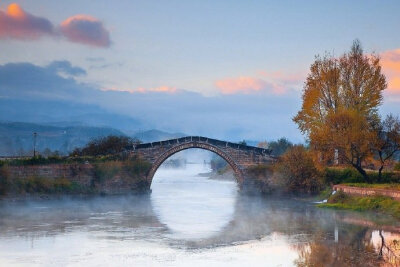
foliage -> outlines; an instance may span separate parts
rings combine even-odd
[[[396,171],[400,171],[400,162],[397,162],[394,167],[395,172]]]
[[[9,186],[10,181],[9,180],[9,174],[7,168],[7,166],[0,166],[0,195],[4,195],[7,193]]]
[[[380,212],[391,215],[397,218],[400,218],[400,202],[393,199],[389,197],[378,196],[370,197],[365,197],[351,196],[340,191],[339,191],[328,199],[328,203],[319,204],[318,207],[324,207],[340,209],[349,209],[359,211],[364,211],[369,210],[373,211]]]
[[[141,142],[137,139],[135,139],[125,136],[116,136],[110,135],[110,136],[98,138],[91,141],[84,147],[80,149],[78,148],[74,150],[71,154],[71,156],[95,156],[108,155],[117,154],[122,152],[128,148]]]
[[[322,187],[322,180],[319,172],[314,163],[311,153],[304,148],[304,146],[296,145],[291,148],[281,157],[279,162],[276,164],[274,176],[276,177],[277,183],[281,185],[287,192],[296,193],[318,193]]]
[[[260,164],[258,165],[249,167],[247,171],[247,175],[252,179],[248,179],[244,182],[247,182],[246,187],[254,192],[269,193],[271,192],[275,189],[269,178],[273,176],[274,168],[274,166],[266,164]]]
[[[398,151],[400,151],[400,122],[399,118],[389,114],[385,120],[379,122],[377,126],[377,136],[376,141],[373,148],[378,155],[380,163],[379,174],[379,178],[381,178],[381,174],[384,167],[387,161],[393,158]]]
[[[364,177],[360,173],[355,170],[351,168],[326,168],[323,173],[324,184],[331,184],[354,183],[365,183]],[[367,173],[371,183],[400,183],[400,173],[392,172],[383,172],[380,179],[378,172],[372,172],[372,171]]]
[[[94,167],[94,175],[92,179],[91,185],[87,186],[63,177],[57,178],[52,178],[37,176],[32,176],[25,178],[14,177],[10,179],[8,171],[8,165],[0,166],[0,195],[13,194],[47,194],[64,193],[68,194],[87,193],[97,193],[107,187],[107,181],[115,180],[122,183],[123,186],[127,186],[136,191],[143,191],[147,190],[149,185],[147,184],[146,175],[152,165],[146,161],[136,158],[129,158],[123,159],[116,157],[101,157],[99,158],[90,158]],[[68,162],[65,158],[63,163]],[[71,168],[75,166],[71,164]]]
[[[293,147],[293,144],[287,139],[283,137],[283,138],[278,139],[277,141],[273,141],[268,144],[268,148],[272,150],[272,152],[271,154],[275,156],[279,156],[283,154],[289,149]]]
[[[247,142],[244,140],[241,141],[237,144],[243,145],[247,145]]]
[[[95,174],[92,186],[103,184],[108,180],[112,179],[116,176],[120,176],[122,179],[129,180],[132,182],[141,182],[141,179],[144,179],[151,167],[151,165],[149,162],[142,160],[138,158],[130,158],[123,160],[118,160],[101,162],[94,164],[95,168],[94,172]]]
[[[108,161],[106,162],[98,163],[94,165],[94,172],[95,182],[102,183],[106,180],[110,179],[116,175],[122,168],[122,163],[118,161]]]
[[[378,123],[377,107],[382,103],[382,91],[387,87],[386,78],[381,72],[381,68],[378,57],[374,55],[370,56],[364,54],[360,43],[357,39],[353,44],[350,51],[338,58],[327,54],[323,57],[317,56],[315,61],[312,65],[304,87],[302,108],[293,119],[298,125],[300,130],[309,137],[311,148],[320,153],[320,159],[332,160],[336,150],[341,161],[356,168],[364,178],[368,180],[367,174],[363,168],[362,163],[370,154],[370,149],[375,140],[374,126]]]
[[[128,173],[132,176],[135,177],[140,177],[138,176],[145,177],[145,174],[147,174],[151,167],[151,165],[149,162],[136,158],[131,158],[133,159],[129,159],[123,162],[122,166],[124,171]]]

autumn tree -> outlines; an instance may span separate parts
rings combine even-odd
[[[275,167],[275,178],[277,186],[284,188],[287,192],[296,193],[317,193],[321,190],[322,186],[321,176],[314,163],[312,156],[310,155],[310,151],[306,150],[304,146],[300,145],[294,145],[287,150],[285,154],[280,157],[278,162]]]
[[[382,177],[382,171],[387,161],[394,157],[395,153],[400,152],[400,122],[399,118],[389,114],[384,120],[380,121],[377,127],[376,132],[377,136],[376,141],[373,148],[378,156],[380,164],[379,173],[379,181]]]
[[[322,57],[318,55],[310,68],[310,72],[305,83],[302,97],[303,101],[301,109],[293,119],[298,125],[300,130],[309,138],[311,147],[319,153],[321,159],[332,160],[336,150],[341,161],[354,167],[368,180],[367,174],[363,168],[363,161],[370,155],[375,136],[374,134],[375,126],[379,123],[378,108],[382,101],[382,91],[387,87],[386,78],[381,72],[381,68],[378,55],[364,55],[360,42],[355,39],[350,51],[337,58],[329,54]]]

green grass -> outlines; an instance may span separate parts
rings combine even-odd
[[[351,196],[340,191],[328,199],[328,203],[317,204],[318,207],[341,209],[345,209],[359,211],[373,211],[391,215],[397,218],[400,218],[400,202],[388,197],[381,196],[367,197]]]

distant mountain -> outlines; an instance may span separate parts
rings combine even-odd
[[[159,141],[186,136],[184,133],[169,133],[153,129],[133,134],[128,134],[120,130],[109,127],[84,126],[82,122],[58,122],[43,124],[20,122],[0,122],[0,156],[13,156],[32,155],[34,139],[33,133],[37,132],[36,143],[36,150],[42,152],[47,149],[54,151],[58,151],[63,154],[67,154],[77,147],[81,147],[87,144],[90,140],[101,137],[111,135],[126,135],[138,138],[144,142],[150,142]]]
[[[83,146],[94,138],[111,135],[124,135],[124,133],[118,130],[112,128],[106,127],[75,126],[63,127],[17,122],[0,122],[0,156],[8,156],[31,155],[31,151],[33,150],[33,133],[37,132],[36,143],[36,149],[39,151],[44,151],[45,149],[56,150],[64,154],[69,152],[78,147]]]
[[[95,105],[74,103],[65,101],[27,100],[4,98],[0,98],[0,121],[11,121],[28,122],[38,124],[45,124],[63,127],[76,126],[85,126],[108,127],[119,129],[126,132],[134,132],[146,128],[150,128],[150,126],[138,119],[129,116],[117,114],[101,108]]]

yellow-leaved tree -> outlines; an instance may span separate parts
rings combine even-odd
[[[292,119],[298,124],[299,128],[309,139],[311,148],[319,153],[319,159],[333,162],[336,153],[338,160],[354,167],[362,174],[366,181],[369,181],[368,176],[363,167],[363,161],[370,155],[376,139],[376,125],[379,124],[378,108],[382,101],[382,91],[387,87],[386,78],[382,73],[378,55],[364,55],[360,42],[355,39],[350,51],[337,58],[325,53],[324,57],[317,56],[310,68],[310,72],[305,83],[302,97],[303,101],[301,111]]]

